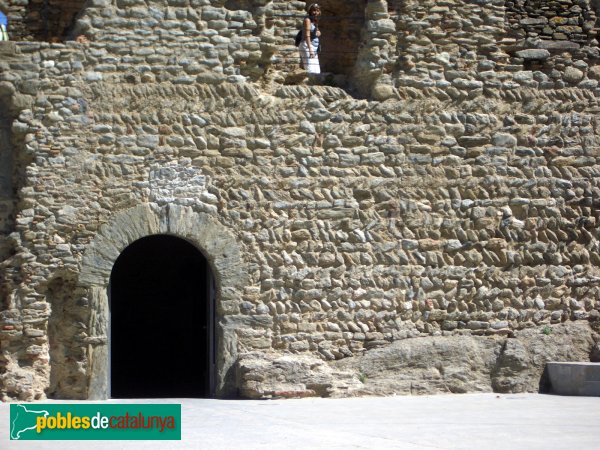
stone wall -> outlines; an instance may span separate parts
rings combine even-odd
[[[322,3],[323,52],[321,58],[323,69],[331,74],[326,83],[345,88],[355,96],[388,99],[394,88],[402,94],[416,86],[422,92],[429,88],[439,97],[457,95],[457,85],[472,91],[480,89],[509,90],[521,85],[549,89],[582,83],[585,89],[596,88],[598,75],[587,71],[599,60],[595,8],[589,1],[572,1],[557,3],[488,1],[430,2],[341,1],[327,0]],[[160,80],[174,79],[183,84],[221,76],[294,85],[303,78],[293,38],[301,23],[307,1],[222,1],[122,2],[99,0],[82,5],[75,2],[53,1],[41,12],[34,11],[39,3],[11,5],[11,36],[16,40],[73,39],[80,34],[89,38],[101,72]],[[54,23],[60,12],[63,21],[72,21],[73,25]]]
[[[13,227],[2,235],[12,252],[3,262],[0,375],[3,398],[29,400],[45,396],[88,398],[99,382],[95,364],[106,352],[105,311],[96,309],[106,291],[111,263],[132,239],[163,230],[194,240],[213,263],[220,257],[218,237],[202,241],[198,223],[225,230],[238,259],[215,264],[219,286],[217,332],[221,340],[218,395],[272,395],[282,371],[256,385],[254,374],[267,360],[324,361],[323,373],[334,373],[333,382],[311,390],[309,379],[287,381],[292,390],[322,395],[394,392],[393,376],[364,365],[389,348],[399,371],[410,362],[410,350],[394,351],[397,346],[428,348],[422,339],[441,338],[453,349],[478,336],[486,358],[466,364],[489,381],[489,390],[533,390],[546,358],[583,357],[597,351],[600,311],[598,94],[592,38],[585,43],[591,51],[561,50],[552,69],[527,70],[524,57],[509,53],[527,47],[510,34],[504,2],[400,2],[390,15],[386,2],[369,2],[353,77],[363,101],[334,86],[284,84],[290,74],[271,63],[294,21],[267,12],[301,10],[305,2],[179,2],[167,5],[96,1],[88,4],[79,24],[91,43],[0,43],[7,57],[0,62],[1,98],[10,112],[16,216]],[[527,382],[510,384],[514,347],[540,336],[568,336],[572,325],[579,331],[574,351],[532,351],[522,358]],[[378,382],[360,390],[363,374]],[[439,352],[438,360],[453,359],[453,352]],[[434,386],[435,379],[423,376],[419,383]],[[564,346],[564,338],[556,338],[547,345]],[[246,275],[227,276],[230,267]],[[53,334],[64,323],[64,335]]]
[[[585,45],[596,38],[594,31],[596,27],[596,11],[594,5],[589,2],[580,1],[548,2],[525,0],[527,1],[506,2],[507,16],[510,29],[516,31],[516,36],[530,40],[555,41],[568,41]]]
[[[403,91],[407,90],[413,95],[412,87],[427,90],[442,99],[455,98],[459,95],[455,88],[463,87],[475,92],[482,88],[488,96],[499,90],[510,96],[509,92],[521,86],[539,89],[551,89],[577,85],[585,89],[596,89],[598,76],[595,68],[599,58],[595,8],[587,1],[545,2],[520,1],[512,2],[492,1],[455,2],[451,5],[434,2],[402,2],[397,28],[400,32],[398,36],[398,59],[393,78],[395,84]]]

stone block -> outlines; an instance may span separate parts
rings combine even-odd
[[[367,22],[367,30],[374,33],[380,34],[395,33],[396,31],[396,26],[394,21],[390,19],[382,19],[380,20],[371,20]]]
[[[546,365],[547,370],[552,392],[559,395],[582,396],[600,396],[600,363],[586,362],[548,362]]]
[[[549,51],[561,51],[578,50],[580,47],[580,45],[574,42],[568,41],[555,41],[541,40],[535,45],[539,49],[545,49]]]
[[[527,60],[544,60],[550,57],[550,52],[546,49],[527,49],[521,50],[516,52],[516,56],[520,58]]]

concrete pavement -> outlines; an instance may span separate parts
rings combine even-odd
[[[0,448],[31,449],[242,449],[494,449],[562,449],[600,449],[600,397],[570,397],[529,394],[505,395],[493,394],[450,395],[373,398],[246,401],[242,400],[172,399],[110,400],[116,403],[182,403],[182,441],[63,441],[57,442],[9,441],[9,404],[0,404]]]

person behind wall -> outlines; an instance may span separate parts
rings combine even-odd
[[[308,7],[308,16],[304,18],[302,29],[302,40],[299,46],[300,55],[303,67],[306,69],[308,74],[320,74],[320,67],[318,53],[320,42],[320,37],[321,33],[318,26],[318,22],[321,11],[319,4],[313,3]]]
[[[9,41],[8,32],[8,20],[7,16],[8,12],[7,8],[4,2],[0,0],[0,41]]]

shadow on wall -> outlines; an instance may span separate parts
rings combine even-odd
[[[0,101],[0,235],[7,235],[13,230],[12,223],[13,219],[12,216],[14,199],[12,178],[13,170],[13,162],[11,144],[10,142],[11,134],[10,130],[12,121],[5,102]],[[0,244],[0,262],[4,257],[2,249]]]
[[[87,375],[86,367],[81,363],[87,360],[87,345],[84,341],[86,326],[89,322],[89,307],[86,297],[76,286],[76,280],[73,274],[58,274],[49,281],[46,294],[47,299],[51,306],[51,313],[48,323],[48,329],[50,364],[50,385],[45,394],[50,398],[67,399],[86,399]]]
[[[367,0],[355,0],[351,1],[339,0],[330,0],[318,3],[322,6],[322,16],[320,23],[322,48],[320,56],[321,67],[323,72],[349,76],[352,72],[356,63],[361,42],[361,37],[365,22],[365,8],[367,4]],[[307,7],[314,2],[306,2]]]
[[[21,172],[15,159],[17,146],[14,145],[11,127],[15,114],[10,95],[4,95],[0,91],[0,263],[14,254],[14,241],[8,237],[15,230],[16,191],[16,187],[20,180],[19,176]],[[0,271],[0,296],[8,304],[8,293],[1,291],[8,286],[4,284],[10,277],[7,270]],[[4,60],[3,55],[0,51],[0,61]],[[1,307],[8,307],[4,303]]]
[[[14,216],[18,190],[25,176],[25,169],[33,159],[34,155],[25,151],[25,134],[23,130],[16,131],[12,127],[13,121],[23,110],[33,106],[33,96],[22,94],[16,91],[10,83],[5,83],[0,89],[0,262],[8,257],[13,250],[14,241],[6,239],[14,229]],[[16,53],[14,42],[3,42],[0,46],[0,62],[18,62],[22,61]]]
[[[61,42],[76,38],[75,29],[77,20],[85,6],[86,0],[29,0],[25,6],[19,6],[11,7],[8,14],[10,39],[17,41],[32,41]]]

